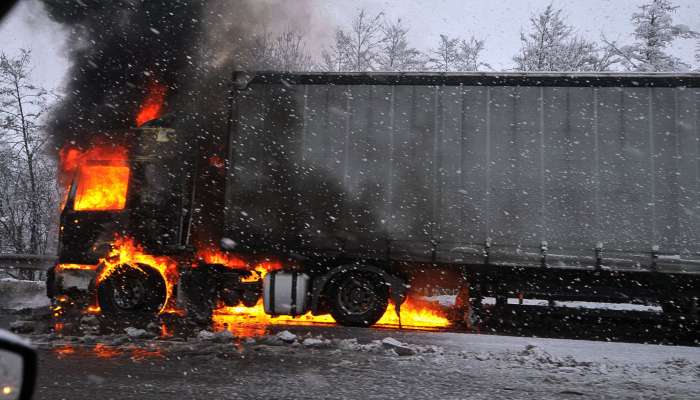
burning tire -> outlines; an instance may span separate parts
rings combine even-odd
[[[380,319],[387,309],[389,297],[389,289],[383,279],[375,273],[364,271],[350,271],[342,274],[332,280],[326,293],[331,314],[337,323],[347,326],[367,327],[373,325]]]
[[[116,268],[97,288],[98,301],[101,309],[104,314],[111,317],[122,318],[149,319],[155,316],[163,306],[166,300],[166,285],[159,273],[146,265],[139,264],[134,267],[124,264]]]

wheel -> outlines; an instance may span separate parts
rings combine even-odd
[[[243,290],[241,293],[241,300],[242,304],[246,307],[254,307],[258,302],[260,298],[260,294],[257,292],[250,290]]]
[[[98,302],[104,315],[121,319],[151,319],[156,316],[165,303],[166,297],[166,284],[158,272],[146,265],[139,264],[135,267],[125,264],[117,267],[97,288]]]
[[[382,277],[372,272],[360,271],[350,271],[333,278],[326,293],[330,308],[330,312],[335,321],[344,326],[352,326],[367,327],[373,325],[380,319],[387,309],[389,296],[389,289]]]

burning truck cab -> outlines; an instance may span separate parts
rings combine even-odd
[[[588,302],[660,305],[665,313],[697,319],[700,269],[700,214],[680,215],[695,183],[682,181],[695,175],[699,158],[695,152],[678,164],[676,151],[696,152],[697,147],[677,144],[696,140],[700,80],[696,75],[591,74],[296,74],[236,72],[230,87],[228,113],[216,113],[215,131],[188,136],[176,118],[151,113],[120,144],[101,144],[87,150],[70,149],[62,151],[62,164],[72,179],[61,217],[59,262],[49,275],[48,289],[59,315],[68,306],[117,318],[146,318],[173,311],[204,323],[226,308],[250,308],[274,316],[329,315],[342,325],[369,326],[403,313],[426,314],[429,327],[451,324],[439,309],[415,306],[412,295],[441,288],[458,294],[452,318],[469,327],[483,309],[482,299],[492,297],[496,307],[508,307],[508,299]],[[650,199],[662,200],[669,207],[650,210]],[[676,146],[661,141],[673,132]],[[652,168],[663,159],[667,169]]]
[[[124,274],[129,281],[119,287],[155,293],[152,299],[147,299],[151,311],[162,309],[175,281],[175,260],[184,254],[182,224],[189,215],[179,191],[184,189],[180,172],[187,164],[175,158],[182,150],[173,129],[165,126],[167,118],[144,122],[116,144],[101,142],[87,149],[66,148],[61,151],[60,158],[66,193],[60,219],[58,264],[49,275],[49,296],[60,301],[75,304],[81,309],[114,311],[109,298],[99,294],[114,285],[112,281]],[[148,284],[139,290],[142,285],[134,274],[141,274]],[[164,257],[150,257],[145,254],[156,254]]]

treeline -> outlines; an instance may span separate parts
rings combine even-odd
[[[31,71],[31,61],[30,52],[23,50],[19,56],[12,58],[0,53],[0,252],[39,254],[53,251],[55,240],[59,191],[56,184],[56,165],[52,157],[47,154],[46,144],[48,139],[42,125],[43,118],[47,112],[52,96],[50,92],[32,83],[29,76]]]
[[[0,252],[41,254],[54,251],[60,195],[56,183],[56,166],[52,154],[56,149],[47,149],[47,137],[42,124],[53,100],[51,93],[30,81],[30,74],[32,69],[30,52],[24,50],[18,57],[8,57],[0,52]],[[257,35],[243,48],[236,49],[242,64],[254,69],[293,71],[313,70],[334,71],[487,71],[493,68],[485,62],[483,55],[488,43],[476,36],[452,37],[436,34],[434,47],[420,50],[410,43],[410,28],[403,19],[390,16],[383,12],[372,14],[360,9],[347,25],[336,27],[332,42],[315,55],[311,50],[303,33],[288,28],[279,34],[265,33]],[[549,6],[532,16],[526,29],[519,37],[520,48],[512,57],[512,71],[640,71],[644,72],[685,71],[694,68],[689,63],[670,54],[668,49],[676,39],[699,37],[698,33],[686,26],[674,24],[673,17],[677,10],[670,0],[653,0],[642,6],[629,18],[634,31],[626,41],[614,41],[602,36],[598,42],[586,39],[564,18],[562,10]],[[695,53],[695,68],[700,67],[700,41]]]
[[[392,18],[383,11],[373,15],[363,9],[358,11],[347,26],[337,26],[332,43],[324,48],[320,55],[311,55],[306,37],[298,30],[288,29],[277,36],[265,33],[255,38],[253,46],[244,51],[244,64],[253,69],[347,71],[439,71],[444,72],[493,70],[483,57],[487,44],[484,39],[473,36],[455,37],[439,34],[433,47],[422,50],[412,45],[409,38],[410,27],[400,18]],[[700,38],[697,32],[686,26],[673,23],[673,17],[678,8],[669,0],[650,0],[629,17],[633,32],[627,40],[621,41],[610,40],[602,35],[598,42],[585,38],[565,19],[562,9],[556,9],[551,5],[531,16],[527,29],[519,35],[520,49],[512,57],[512,71],[625,71],[648,72],[685,71],[693,69],[692,64],[669,54],[669,48],[676,39]],[[695,69],[700,68],[700,40],[695,55]]]

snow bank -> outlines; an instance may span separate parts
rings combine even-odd
[[[49,305],[49,299],[46,295],[46,287],[45,282],[39,281],[30,281],[10,279],[0,279],[0,309],[4,309],[17,310],[27,308],[34,308],[45,307]]]

